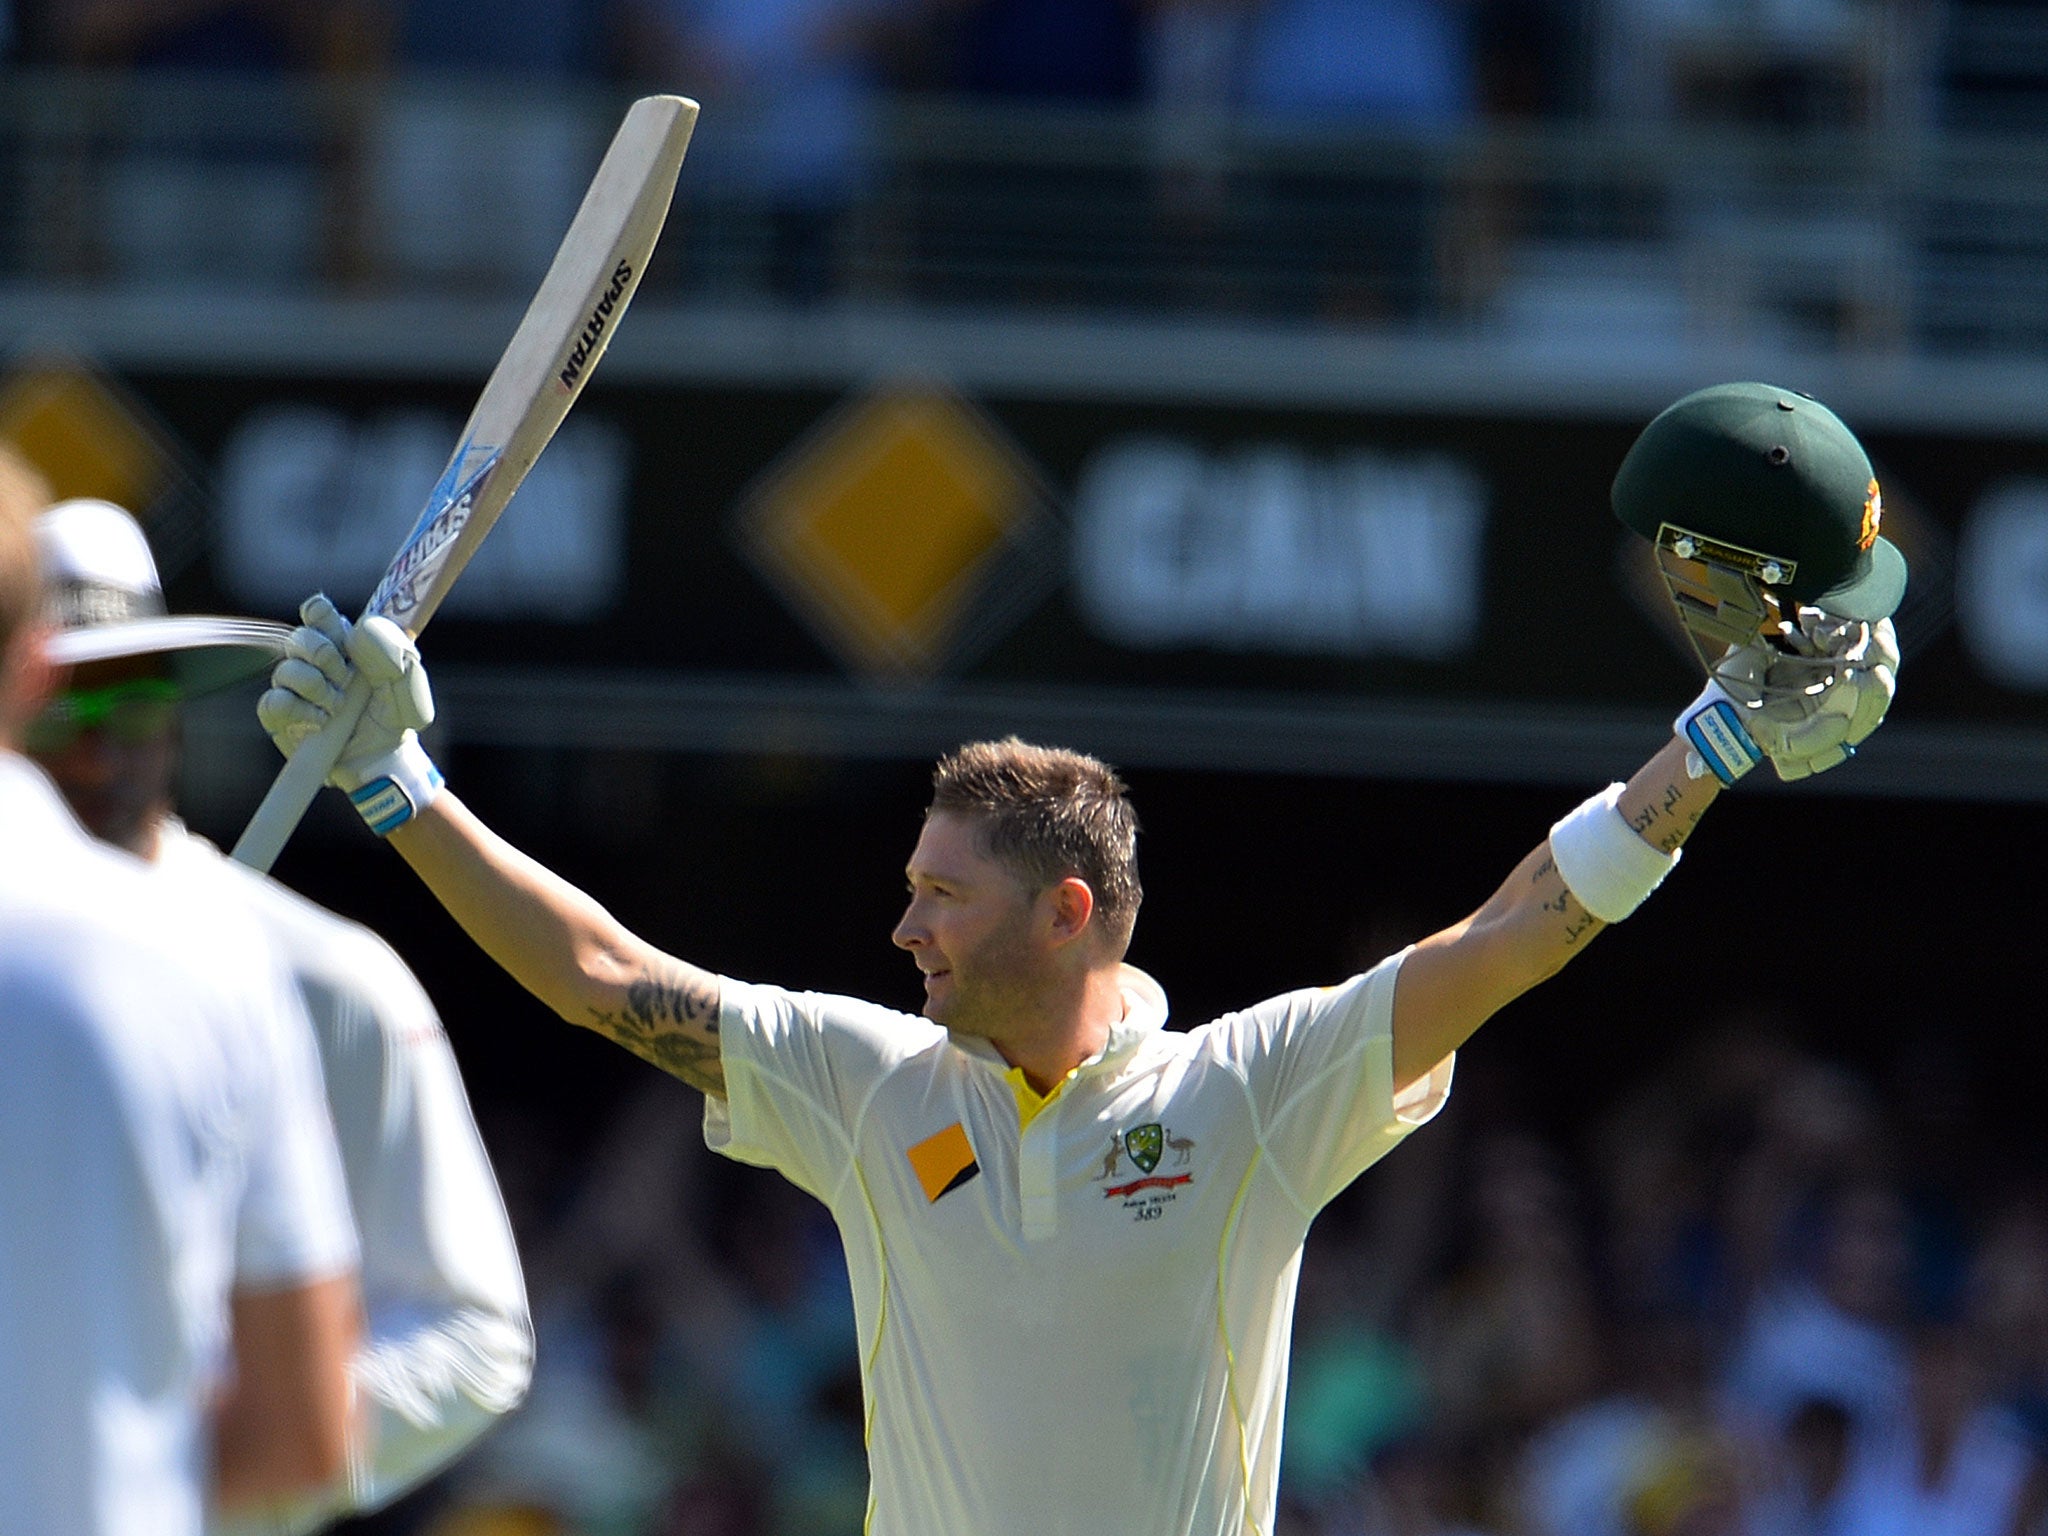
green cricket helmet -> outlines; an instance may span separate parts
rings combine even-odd
[[[1908,573],[1902,553],[1878,532],[1883,513],[1880,489],[1869,459],[1854,435],[1834,414],[1807,394],[1745,381],[1704,388],[1671,404],[1646,427],[1626,455],[1612,485],[1611,502],[1618,519],[1665,551],[1733,567],[1781,600],[1818,607],[1836,616],[1873,622],[1894,612],[1904,593]]]

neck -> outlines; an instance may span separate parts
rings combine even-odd
[[[126,845],[127,850],[149,863],[157,862],[163,846],[164,818],[160,816],[153,816],[143,823]]]
[[[1078,1066],[1102,1054],[1113,1028],[1123,1017],[1125,1006],[1119,978],[1120,966],[1113,965],[1083,972],[1062,999],[1040,1016],[1052,1022],[1042,1032],[992,1042],[1005,1061],[1019,1069],[1035,1093],[1046,1094]]]

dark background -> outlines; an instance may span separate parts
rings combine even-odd
[[[1566,1140],[1583,1113],[1669,1055],[1690,1033],[1736,1012],[1774,1013],[1814,1050],[1878,1073],[1930,1053],[1962,1063],[2009,1159],[2043,1162],[2036,1103],[2045,1065],[2035,967],[2043,939],[2034,860],[2048,830],[2041,808],[1834,797],[1799,788],[1753,793],[1746,782],[1717,803],[1666,885],[1631,921],[1601,933],[1587,956],[1498,1014],[1464,1057],[1504,1113]],[[685,758],[530,761],[479,749],[449,759],[450,783],[501,832],[594,894],[643,936],[687,959],[735,977],[859,995],[914,1011],[919,1001],[912,964],[888,943],[928,786],[928,765]],[[1162,980],[1181,1028],[1279,991],[1335,981],[1474,908],[1578,797],[1555,789],[1149,771],[1131,775],[1146,896],[1130,959]],[[482,958],[391,852],[343,826],[341,837],[301,837],[279,860],[280,878],[384,933],[413,964],[440,1006],[480,1107],[504,1101],[544,1112],[571,1138],[587,1135],[644,1065],[599,1038],[565,1026]],[[644,795],[654,815],[619,814]]]

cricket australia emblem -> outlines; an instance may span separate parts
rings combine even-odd
[[[1120,1200],[1133,1221],[1157,1220],[1178,1197],[1178,1191],[1193,1182],[1193,1172],[1159,1173],[1160,1164],[1171,1154],[1170,1167],[1191,1166],[1197,1145],[1193,1138],[1176,1135],[1159,1122],[1149,1122],[1112,1136],[1110,1147],[1095,1181],[1103,1184],[1104,1199]],[[1139,1177],[1118,1181],[1118,1174],[1125,1160]]]
[[[1164,1146],[1164,1131],[1159,1123],[1154,1122],[1139,1126],[1124,1133],[1124,1144],[1131,1161],[1144,1173],[1149,1174],[1157,1167]]]

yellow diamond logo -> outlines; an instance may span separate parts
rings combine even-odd
[[[51,482],[56,498],[96,497],[136,510],[148,508],[172,473],[172,458],[155,434],[111,388],[87,368],[67,362],[46,362],[23,367],[0,382],[0,434],[15,443]]]
[[[1047,499],[1029,461],[998,427],[965,402],[938,389],[895,387],[860,398],[831,416],[770,470],[742,505],[740,533],[749,555],[797,612],[853,670],[872,676],[905,680],[930,676],[987,635],[997,616],[1016,612],[1019,589],[1012,566],[1033,550],[1048,520]],[[1006,590],[999,598],[989,590],[999,576]]]
[[[0,434],[42,475],[55,499],[96,498],[114,502],[134,513],[148,529],[159,570],[168,582],[199,554],[203,539],[194,479],[181,450],[141,404],[84,360],[54,355],[27,360],[0,378]]]

